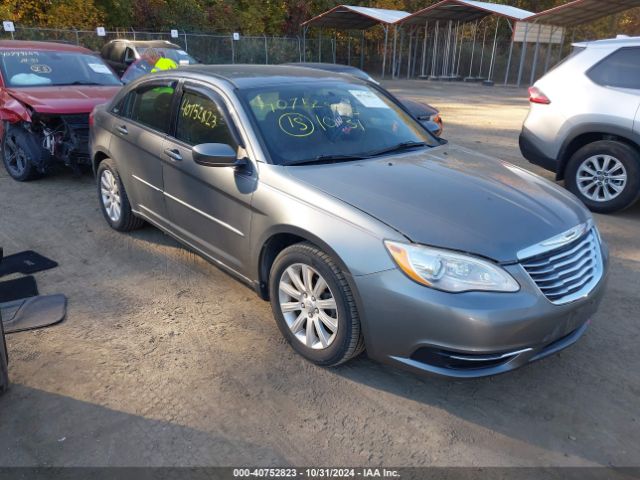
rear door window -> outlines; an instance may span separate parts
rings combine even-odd
[[[117,113],[136,122],[149,127],[162,133],[168,133],[170,128],[171,120],[171,108],[176,86],[176,82],[161,83],[154,83],[151,85],[147,84],[139,87],[128,94],[123,103],[119,103],[116,108],[121,109]]]
[[[640,47],[625,47],[616,51],[590,69],[587,74],[591,80],[600,85],[614,87],[640,90]]]

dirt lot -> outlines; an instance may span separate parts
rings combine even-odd
[[[69,298],[68,320],[57,327],[9,336],[11,391],[0,400],[0,466],[62,465],[66,466],[141,465],[403,465],[536,466],[597,465],[636,466],[640,464],[640,247],[640,204],[623,214],[596,218],[613,254],[608,293],[587,334],[573,347],[553,357],[499,377],[468,381],[418,377],[371,361],[364,356],[335,370],[322,369],[305,362],[283,342],[268,307],[245,287],[150,226],[129,236],[110,231],[100,214],[91,177],[77,179],[65,173],[24,185],[13,181],[0,171],[0,243],[7,253],[32,248],[59,261],[60,267],[37,275],[41,293],[65,293]],[[523,160],[517,149],[517,134],[528,107],[524,91],[461,85],[432,85],[417,81],[389,83],[391,90],[428,101],[441,108],[449,140],[541,172]]]

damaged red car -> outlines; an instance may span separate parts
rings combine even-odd
[[[17,181],[26,181],[45,173],[56,163],[62,163],[78,171],[83,164],[89,165],[89,115],[95,106],[107,102],[118,92],[122,84],[110,67],[98,56],[89,50],[78,46],[59,43],[27,41],[0,41],[0,138],[3,163],[10,176]]]

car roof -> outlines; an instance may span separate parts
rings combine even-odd
[[[636,46],[640,46],[640,37],[631,37],[622,36],[612,39],[608,39],[592,41],[580,42],[574,44],[574,46],[579,47],[613,47]]]
[[[175,73],[183,72],[183,74],[199,74],[207,76],[212,76],[226,80],[239,88],[250,88],[264,85],[287,84],[298,84],[302,82],[315,81],[320,79],[335,80],[352,83],[364,83],[352,77],[321,70],[301,66],[283,65],[245,65],[241,64],[231,65],[198,65],[181,66]]]
[[[64,43],[54,42],[31,41],[13,40],[0,40],[0,50],[40,50],[63,51],[85,53],[92,54],[95,53],[86,48],[77,45]]]
[[[167,40],[138,40],[120,39],[116,39],[109,42],[123,42],[134,46],[152,48],[150,47],[161,48],[165,48],[178,49],[183,48]]]

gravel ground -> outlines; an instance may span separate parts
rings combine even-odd
[[[549,466],[640,465],[640,360],[638,315],[640,311],[640,204],[622,214],[596,218],[612,253],[609,289],[589,331],[575,346],[553,357],[499,377],[466,381],[419,377],[361,357],[337,369],[322,369],[305,362],[283,342],[267,305],[245,287],[150,226],[127,236],[110,230],[100,214],[91,177],[73,178],[67,171],[26,185],[14,182],[0,170],[0,243],[8,253],[32,248],[60,262],[59,268],[37,274],[41,293],[64,293],[70,298],[67,321],[52,328],[8,336],[12,390],[0,400],[0,466],[182,466],[237,465]],[[499,157],[551,177],[523,160],[517,148],[517,136],[528,107],[524,90],[401,81],[386,84],[395,92],[427,101],[440,108],[446,124],[445,137],[451,141]]]

